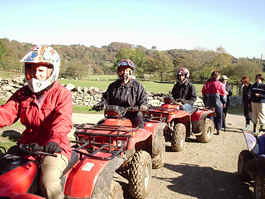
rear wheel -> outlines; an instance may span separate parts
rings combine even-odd
[[[184,124],[180,123],[177,123],[174,128],[174,132],[172,132],[171,145],[171,147],[172,151],[177,152],[182,151],[184,149],[185,145],[186,132],[186,128]]]
[[[164,136],[160,136],[160,140],[161,144],[160,149],[161,149],[159,153],[157,155],[153,155],[152,160],[152,167],[153,169],[157,169],[163,167],[165,162],[165,140]]]
[[[206,118],[204,122],[203,128],[202,130],[202,134],[197,136],[196,137],[198,141],[204,143],[208,143],[211,139],[214,133],[214,131],[215,129],[213,120],[212,120],[208,118]]]
[[[164,166],[165,158],[165,140],[164,133],[166,129],[166,124],[164,123],[160,123],[154,130],[154,132],[152,138],[152,154],[151,152],[152,160],[152,167],[153,169],[157,169],[162,167]]]
[[[249,181],[251,179],[249,175],[246,170],[246,165],[248,161],[254,158],[252,154],[247,150],[244,150],[240,152],[238,160],[238,176],[239,176],[241,180],[245,181]]]
[[[131,196],[136,199],[143,199],[147,196],[150,191],[150,186],[151,180],[152,174],[151,176],[152,165],[151,156],[145,151],[137,151],[133,156],[131,162],[130,160],[129,173],[129,179],[128,177],[129,185],[129,191]]]

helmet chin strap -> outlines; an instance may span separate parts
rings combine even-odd
[[[125,84],[126,84],[132,79],[130,75],[127,75],[125,74],[119,77],[119,79]]]
[[[189,80],[186,78],[182,81],[179,79],[177,79],[177,82],[181,84],[183,84],[187,82]]]

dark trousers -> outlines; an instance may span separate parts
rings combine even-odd
[[[144,127],[144,120],[143,113],[141,112],[127,112],[125,116],[126,117],[130,119],[133,125],[133,127],[145,128]]]
[[[223,107],[221,106],[216,105],[215,108],[215,113],[214,122],[216,130],[220,130],[222,128],[223,118]]]
[[[249,125],[251,120],[251,116],[250,112],[251,114],[251,109],[249,104],[243,104],[244,116],[245,117],[246,125]]]
[[[228,106],[227,106],[223,108],[223,116],[222,119],[223,117],[222,126],[225,130],[226,126],[226,118],[228,110]]]

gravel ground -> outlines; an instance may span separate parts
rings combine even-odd
[[[186,142],[185,150],[181,152],[166,152],[166,163],[164,167],[153,171],[152,185],[151,192],[147,198],[148,199],[193,199],[197,198],[202,199],[247,199],[251,197],[251,189],[245,184],[241,183],[236,174],[237,168],[237,163],[238,155],[242,149],[246,149],[246,147],[241,129],[244,125],[244,118],[241,116],[228,114],[227,119],[227,131],[213,137],[210,143],[199,143],[192,139],[188,142]],[[75,114],[73,118],[75,123],[95,122],[102,118],[102,115],[91,115]]]

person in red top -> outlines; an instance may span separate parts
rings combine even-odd
[[[220,129],[222,128],[223,114],[223,107],[226,102],[226,95],[227,95],[224,84],[219,81],[220,77],[220,73],[217,71],[213,71],[215,72],[212,72],[210,79],[205,83],[202,89],[203,101],[206,106],[215,110],[216,115],[214,118],[215,127],[217,131],[217,134],[220,134]]]
[[[17,144],[37,144],[43,146],[46,152],[52,153],[56,153],[57,157],[48,156],[44,157],[41,165],[42,173],[42,182],[48,199],[63,199],[64,195],[62,191],[61,182],[60,178],[70,159],[71,152],[70,143],[66,135],[72,130],[72,97],[70,92],[56,81],[58,79],[60,63],[60,58],[58,54],[53,48],[46,46],[36,46],[27,54],[22,58],[21,62],[24,62],[27,85],[16,91],[6,103],[0,106],[0,127],[8,126],[14,123],[19,119],[26,128]]]

